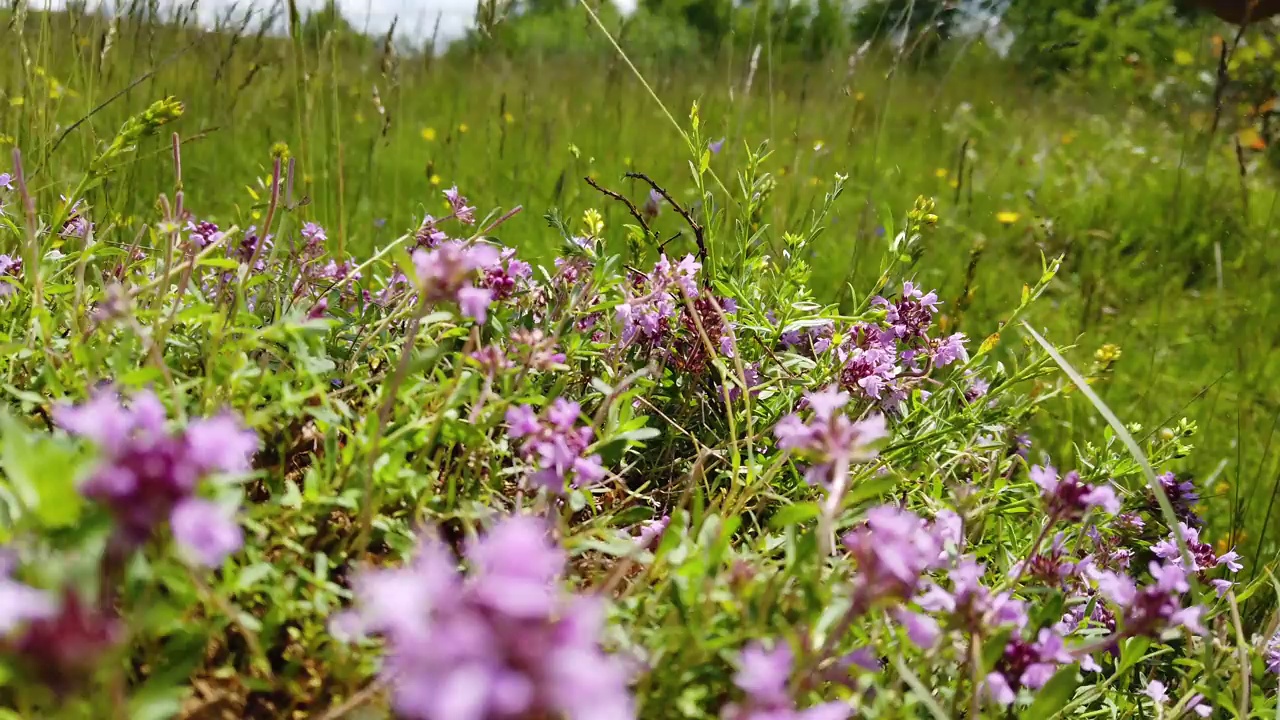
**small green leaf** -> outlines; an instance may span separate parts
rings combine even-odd
[[[893,476],[885,475],[864,480],[851,487],[842,504],[846,507],[855,506],[872,498],[878,497],[892,491],[897,484],[897,480]]]
[[[75,451],[46,434],[33,432],[6,413],[0,413],[0,433],[4,434],[0,448],[0,464],[24,507],[34,514],[44,528],[70,527],[78,523],[84,500],[76,488],[80,461]]]
[[[815,519],[819,513],[819,506],[812,502],[803,502],[784,506],[774,513],[769,522],[770,526],[777,529],[798,525]]]

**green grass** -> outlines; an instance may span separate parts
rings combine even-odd
[[[1097,381],[1099,392],[1124,421],[1141,424],[1140,439],[1187,416],[1202,429],[1183,468],[1200,478],[1216,476],[1208,513],[1216,535],[1247,532],[1246,547],[1262,537],[1280,481],[1280,450],[1271,441],[1280,409],[1274,269],[1280,259],[1274,220],[1277,192],[1267,171],[1253,168],[1245,181],[1224,137],[1206,138],[1179,121],[1197,109],[1189,106],[1151,117],[1106,94],[1029,86],[1017,70],[975,49],[919,67],[884,56],[772,67],[765,52],[747,89],[751,48],[745,42],[708,61],[640,65],[648,81],[681,123],[697,101],[705,136],[728,138],[710,165],[732,191],[745,147],[768,143],[773,202],[764,238],[782,252],[772,228],[797,227],[840,172],[849,182],[812,249],[813,284],[822,300],[840,304],[864,296],[876,278],[884,231],[919,194],[936,197],[941,220],[918,268],[922,285],[939,288],[951,325],[978,339],[994,333],[1024,286],[1038,276],[1042,256],[1066,255],[1064,269],[1028,319],[1054,343],[1080,342],[1070,358],[1086,369],[1099,346],[1114,342],[1124,353]],[[618,57],[486,58],[399,56],[378,42],[354,44],[262,37],[255,28],[211,34],[124,17],[113,28],[105,18],[33,15],[0,31],[0,132],[23,151],[42,208],[54,204],[123,121],[155,99],[172,95],[187,106],[180,124],[186,205],[198,216],[245,227],[262,219],[273,144],[286,142],[301,172],[295,192],[309,201],[297,214],[324,224],[334,245],[363,257],[444,206],[440,191],[455,184],[478,205],[525,208],[498,230],[499,239],[545,261],[553,249],[543,214],[556,207],[569,219],[598,207],[611,228],[630,221],[624,209],[582,182],[586,175],[641,202],[645,192],[622,173],[642,170],[688,202],[697,201],[682,140],[665,116]],[[129,245],[159,194],[172,191],[175,177],[167,139],[147,140],[132,159],[89,194],[93,218],[106,242]],[[1040,425],[1055,454],[1103,428],[1088,403],[1073,400]],[[672,236],[682,225],[669,211],[656,224]],[[714,208],[723,224],[736,219],[736,207]],[[1024,342],[1013,330],[1001,342]]]

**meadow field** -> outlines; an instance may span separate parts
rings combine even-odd
[[[976,41],[955,41],[934,55],[878,43],[795,59],[761,36],[737,36],[706,53],[665,57],[630,50],[624,22],[566,11],[590,44],[543,52],[486,47],[436,54],[407,51],[396,40],[317,31],[275,6],[215,31],[145,14],[39,13],[20,4],[0,15],[1,263],[5,579],[0,586],[0,717],[798,718],[881,717],[1277,717],[1280,446],[1278,183],[1267,141],[1248,124],[1264,114],[1221,92],[1225,25],[1188,25],[1174,56],[1126,59],[1112,75],[1044,78]],[[1263,41],[1247,34],[1232,52],[1260,54]],[[271,12],[288,32],[265,30]]]

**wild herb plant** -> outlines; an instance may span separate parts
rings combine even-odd
[[[748,150],[736,184],[716,177],[698,108],[689,118],[690,178],[632,174],[641,191],[596,178],[601,203],[625,208],[630,228],[607,223],[600,209],[545,218],[560,253],[537,266],[495,239],[522,207],[484,212],[455,187],[442,192],[443,217],[427,215],[367,256],[340,251],[298,198],[297,162],[277,150],[258,222],[241,228],[199,215],[198,188],[184,182],[181,137],[172,136],[173,182],[146,226],[103,222],[83,194],[182,108],[168,99],[130,120],[54,207],[36,203],[21,152],[5,182],[3,274],[3,377],[10,404],[3,427],[5,561],[0,593],[4,701],[13,717],[174,717],[633,718],[1058,717],[1274,717],[1280,652],[1274,603],[1260,602],[1246,625],[1239,607],[1275,584],[1254,559],[1202,539],[1197,484],[1166,470],[1192,450],[1193,422],[1138,440],[1092,390],[1107,381],[1108,357],[1082,375],[1024,318],[1055,281],[1062,259],[1046,256],[998,325],[954,331],[963,314],[921,281],[917,270],[941,220],[934,202],[922,197],[882,234],[877,277],[837,306],[816,299],[811,250],[846,186],[840,175],[800,225],[771,227],[767,146]],[[1069,452],[1045,452],[1031,420],[1061,411],[1069,391],[1088,394],[1110,425]],[[662,216],[684,225],[674,238],[652,230]],[[694,186],[698,205],[688,207],[670,187]]]

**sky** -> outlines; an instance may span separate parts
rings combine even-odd
[[[338,4],[344,15],[356,28],[366,29],[373,34],[384,32],[396,16],[400,18],[397,35],[410,34],[424,41],[429,39],[437,18],[440,22],[440,39],[447,40],[457,38],[470,26],[475,12],[476,0],[338,0]],[[276,4],[276,0],[197,0],[200,16],[209,20],[224,14],[231,7],[241,10],[252,8],[268,11]],[[43,6],[54,9],[65,7],[65,0],[31,0],[30,5],[33,9]],[[101,5],[108,7],[126,4],[127,0],[89,0],[89,7]],[[190,6],[191,0],[160,0],[161,7]],[[615,0],[615,4],[626,13],[634,8],[638,0]],[[323,5],[323,0],[297,0],[300,8],[317,8]]]

